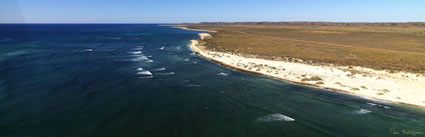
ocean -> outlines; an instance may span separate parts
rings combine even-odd
[[[367,137],[380,137],[425,136],[425,110],[421,108],[357,97],[343,93],[290,83],[260,75],[243,72],[222,66],[196,55],[188,48],[189,40],[198,39],[200,31],[186,30],[153,24],[1,24],[0,29],[0,137],[7,137],[314,137],[328,136]]]

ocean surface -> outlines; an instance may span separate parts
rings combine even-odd
[[[93,24],[89,25],[79,24],[2,24],[0,28],[0,137],[319,137],[323,136],[338,137],[382,137],[425,136],[425,110],[421,108],[367,99],[336,92],[285,82],[264,76],[242,72],[221,66],[196,55],[187,47],[190,39],[198,39],[198,31],[184,30],[167,26],[140,24]]]

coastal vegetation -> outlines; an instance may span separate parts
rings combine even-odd
[[[353,46],[334,44],[325,41],[315,42],[303,40],[306,37],[300,34],[298,39],[282,37],[277,34],[290,35],[286,33],[300,33],[301,30],[293,30],[286,32],[274,32],[276,36],[267,33],[263,35],[251,34],[252,33],[260,33],[252,30],[258,29],[260,31],[264,29],[254,25],[246,26],[239,24],[228,24],[225,26],[216,26],[209,24],[207,26],[199,27],[206,24],[194,25],[197,31],[214,30],[207,33],[199,33],[200,39],[196,40],[191,40],[190,48],[196,53],[214,62],[243,71],[266,75],[287,81],[345,92],[355,95],[413,105],[420,106],[425,106],[421,97],[425,94],[425,78],[423,72],[423,64],[409,61],[403,63],[406,59],[395,54],[402,54],[409,57],[418,57],[414,59],[423,61],[422,52],[414,50],[412,45],[408,45],[406,49],[400,48],[386,49],[382,45],[366,47],[361,45]],[[390,66],[386,66],[385,62],[387,58],[400,58],[404,61],[392,61],[397,65]],[[298,50],[293,50],[299,47],[288,46],[279,42],[289,42],[300,42],[302,48]],[[282,25],[273,25],[269,26],[259,25],[263,27],[282,29]],[[378,29],[388,28],[388,26],[376,26],[376,24],[371,24],[372,28]],[[402,29],[403,25],[397,25],[390,28],[395,30]],[[311,28],[315,30],[324,26],[307,27],[303,26],[298,28]],[[402,64],[407,65],[403,68],[393,67]],[[411,25],[417,29],[421,29],[421,26]],[[365,37],[352,35],[355,37],[366,39]],[[368,34],[370,30],[365,30],[364,34]],[[331,37],[324,37],[323,39],[334,39]],[[304,42],[312,45],[303,46]],[[368,64],[368,61],[375,63],[375,65]],[[358,26],[353,26],[358,28],[357,32],[362,28]],[[350,60],[346,59],[352,56],[356,56]],[[395,36],[387,39],[395,39],[398,37]],[[185,27],[176,26],[184,29],[188,29]],[[385,33],[396,32],[392,30]],[[348,62],[337,63],[344,60]],[[343,52],[351,52],[347,55]],[[331,26],[337,28],[341,26]],[[343,27],[346,29],[352,27]],[[411,69],[416,67],[420,69]],[[324,57],[325,61],[321,61]],[[337,51],[331,51],[337,49]]]
[[[247,22],[245,23],[212,23],[190,24],[186,26],[193,29],[213,30],[217,32],[210,34],[214,37],[202,40],[203,46],[209,49],[220,51],[227,51],[232,53],[254,55],[260,58],[269,59],[281,59],[283,58],[296,59],[291,61],[318,64],[324,63],[329,64],[348,66],[358,66],[393,72],[402,71],[425,74],[425,23],[342,23],[320,22]]]

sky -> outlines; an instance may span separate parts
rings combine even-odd
[[[342,22],[425,22],[425,0],[0,0],[0,23],[187,23],[210,22],[234,22],[257,21],[319,21]]]

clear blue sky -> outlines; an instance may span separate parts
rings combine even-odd
[[[189,22],[193,23],[207,21],[223,21],[227,22],[246,21],[321,21],[354,22],[405,22],[409,21],[420,22],[425,22],[425,0],[0,0],[0,23],[180,23]]]

